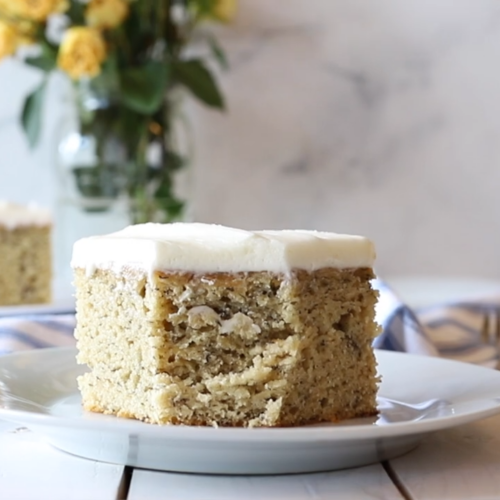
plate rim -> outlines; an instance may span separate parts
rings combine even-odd
[[[75,304],[73,299],[68,298],[49,302],[51,303],[29,304],[25,304],[4,306],[0,306],[0,318],[7,318],[19,316],[30,316],[44,314],[60,314],[64,313],[71,314],[75,312]]]
[[[171,425],[155,425],[132,419],[120,418],[111,415],[91,414],[92,418],[73,418],[43,413],[12,409],[0,407],[0,418],[26,426],[48,429],[55,428],[78,429],[84,431],[107,431],[116,433],[131,432],[139,433],[145,437],[175,440],[232,442],[303,443],[325,443],[367,440],[379,438],[394,438],[428,433],[468,423],[500,413],[500,388],[498,396],[492,399],[477,399],[494,404],[491,407],[475,411],[470,411],[454,415],[432,417],[422,420],[386,423],[382,425],[364,424],[349,425],[344,422],[312,426],[261,428],[222,427]],[[68,360],[76,355],[77,351],[76,347],[48,347],[48,348],[25,350],[0,356],[0,383],[2,379],[1,369],[5,359],[12,360],[25,357],[66,356]],[[427,361],[431,363],[462,365],[470,369],[497,377],[500,385],[500,372],[487,368],[458,361],[414,354],[376,349],[377,358],[406,356]],[[74,368],[78,367],[75,359]]]

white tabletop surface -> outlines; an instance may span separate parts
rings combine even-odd
[[[406,455],[386,463],[339,471],[305,475],[236,477],[181,474],[132,469],[78,458],[56,450],[43,442],[43,438],[25,429],[18,429],[12,424],[0,421],[0,498],[14,500],[46,499],[59,500],[114,500],[118,499],[141,500],[167,499],[174,500],[268,500],[385,499],[445,500],[500,498],[500,415],[427,436],[418,448]]]

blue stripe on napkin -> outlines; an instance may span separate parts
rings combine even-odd
[[[425,308],[413,310],[401,302],[394,292],[384,283],[379,280],[375,280],[374,285],[379,291],[380,295],[377,307],[377,320],[382,328],[382,333],[375,339],[374,344],[376,348],[442,357],[493,367],[497,364],[498,352],[495,346],[483,344],[481,334],[485,312],[494,312],[500,310],[500,297],[489,297],[454,303],[436,304]]]
[[[75,345],[75,340],[73,336],[75,321],[75,314],[59,314],[57,315],[44,315],[12,316],[0,318],[0,353],[4,354],[16,351],[37,348],[63,346],[71,346]]]

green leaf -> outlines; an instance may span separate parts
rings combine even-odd
[[[120,90],[119,73],[116,51],[111,51],[107,56],[101,67],[101,71],[97,76],[92,79],[92,88],[96,91],[113,95],[114,93],[118,94]]]
[[[34,148],[38,141],[40,135],[42,120],[43,103],[46,86],[46,80],[44,79],[40,86],[31,93],[25,100],[22,112],[22,125],[27,137],[30,147]]]
[[[56,65],[57,61],[57,49],[51,45],[47,43],[41,43],[41,51],[40,55],[33,57],[28,57],[24,60],[27,64],[40,69],[48,72],[54,69]]]
[[[121,87],[123,102],[128,108],[141,114],[150,115],[157,111],[160,107],[163,100],[169,76],[168,66],[164,63],[152,62],[145,65],[124,70],[121,75]]]
[[[26,58],[25,60],[26,64],[37,68],[47,72],[52,70],[55,66],[55,61],[47,58],[42,55],[39,56]]]
[[[85,24],[85,11],[86,5],[82,2],[69,1],[69,7],[65,14],[72,20],[72,25],[76,25]]]
[[[182,169],[186,165],[186,161],[183,157],[176,153],[172,151],[166,151],[165,154],[164,166],[170,171],[176,171]]]
[[[124,106],[119,106],[116,112],[116,116],[113,122],[113,132],[117,134],[126,146],[128,151],[128,156],[133,156],[137,149],[142,135],[147,128],[149,121],[147,117]]]
[[[214,4],[214,0],[189,0],[190,7],[194,9],[200,17],[204,17],[209,15],[212,12]]]
[[[173,182],[172,181],[172,177],[170,173],[166,173],[161,180],[160,183],[155,192],[155,197],[158,199],[168,199],[173,196],[172,191]]]
[[[215,37],[211,34],[208,38],[208,43],[212,53],[214,57],[218,62],[221,68],[225,70],[229,70],[229,64],[227,59],[225,53]]]
[[[177,199],[175,196],[171,195],[168,197],[160,197],[156,192],[155,198],[159,207],[162,211],[164,216],[165,222],[169,222],[180,219],[183,213],[186,204],[181,200]]]
[[[207,105],[215,108],[224,109],[224,101],[221,93],[214,78],[210,72],[200,59],[192,59],[185,61],[176,61],[172,63],[172,69],[174,76],[178,82],[182,84],[191,91],[194,96]]]

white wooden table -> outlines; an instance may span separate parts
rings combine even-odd
[[[0,421],[0,500],[77,500],[114,500],[118,499],[139,500],[246,500],[413,499],[423,500],[500,499],[500,415],[427,436],[419,447],[411,453],[387,463],[328,473],[266,477],[203,476],[132,469],[78,458],[59,451],[44,443],[43,438],[25,429],[18,429],[12,424]]]

